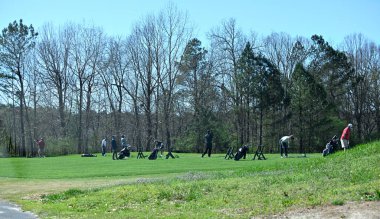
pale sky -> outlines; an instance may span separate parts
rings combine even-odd
[[[187,12],[190,21],[196,28],[194,37],[204,40],[207,32],[214,27],[220,25],[221,21],[231,18],[235,18],[237,24],[247,36],[252,31],[264,36],[268,35],[273,32],[285,32],[294,37],[301,36],[309,38],[314,34],[322,35],[331,44],[337,44],[342,43],[345,36],[355,33],[360,33],[380,46],[380,0],[172,0],[179,10]],[[155,13],[165,8],[168,4],[169,0],[59,0],[0,0],[0,29],[6,28],[9,23],[22,18],[27,25],[32,24],[38,30],[46,23],[50,22],[57,27],[68,22],[80,23],[87,22],[103,28],[106,33],[111,36],[121,35],[126,36],[130,33],[132,25],[149,14]]]

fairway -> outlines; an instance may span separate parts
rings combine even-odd
[[[3,177],[33,179],[63,179],[78,178],[101,177],[124,177],[145,176],[178,173],[185,173],[191,171],[206,171],[231,170],[255,166],[255,169],[267,168],[271,168],[281,163],[279,155],[269,155],[268,161],[252,161],[252,156],[248,156],[246,160],[242,159],[237,162],[233,160],[225,160],[224,155],[220,154],[213,155],[211,158],[206,157],[202,158],[199,154],[179,154],[179,158],[175,159],[167,159],[159,158],[156,160],[140,159],[136,159],[136,154],[132,152],[132,157],[128,159],[118,160],[112,160],[111,156],[102,157],[98,153],[98,157],[81,157],[78,155],[73,155],[56,157],[38,158],[14,158],[0,159],[0,176]],[[308,155],[310,158],[319,156],[319,154],[314,155]]]
[[[151,160],[145,159],[136,159],[136,153],[131,159],[113,161],[110,156],[85,158],[76,155],[41,158],[8,158],[0,159],[1,197],[20,204],[24,210],[32,211],[43,218],[159,218],[244,218],[277,214],[301,208],[330,205],[341,205],[351,201],[373,201],[380,200],[380,142],[361,145],[344,153],[340,152],[324,158],[319,154],[311,154],[305,158],[293,153],[289,158],[281,159],[278,154],[266,155],[267,160],[252,160],[252,153],[245,161],[224,160],[224,154],[214,155],[210,158],[201,158],[199,154],[178,154],[180,158]]]

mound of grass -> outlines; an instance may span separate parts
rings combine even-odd
[[[262,161],[239,161],[225,160],[220,156],[209,159],[201,159],[198,155],[184,154],[180,159],[151,161],[133,159],[125,161],[106,161],[111,165],[108,170],[112,169],[115,163],[119,165],[118,174],[125,176],[132,176],[139,177],[127,184],[94,189],[90,188],[85,190],[72,189],[64,192],[42,196],[39,200],[20,200],[24,209],[32,211],[43,217],[76,218],[221,218],[229,217],[247,218],[259,215],[269,215],[276,214],[293,209],[333,204],[340,205],[350,201],[367,201],[380,200],[380,141],[368,144],[360,145],[346,152],[340,152],[324,158],[319,154],[305,158],[297,158],[281,159],[273,155],[268,156],[270,160]],[[157,174],[157,178],[143,178],[145,174]],[[90,181],[94,173],[83,173]],[[67,173],[55,176],[71,176]],[[75,158],[67,156],[66,161]],[[100,167],[98,163],[94,168]]]

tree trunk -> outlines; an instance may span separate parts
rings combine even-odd
[[[82,115],[83,97],[83,84],[81,80],[80,83],[80,89],[78,110],[79,118],[78,122],[77,137],[77,150],[78,154],[81,154],[82,152],[82,140],[83,142],[82,135]]]
[[[146,107],[145,111],[146,117],[146,130],[147,135],[146,150],[149,151],[150,151],[151,146],[152,142],[152,133],[153,135],[152,128],[152,121],[151,104],[151,95],[148,95],[146,102]]]
[[[58,91],[59,107],[59,111],[60,121],[61,131],[62,137],[66,137],[67,132],[66,131],[66,126],[65,115],[64,108],[65,110],[64,102],[64,98],[63,91],[61,87],[58,87]]]
[[[31,130],[32,130],[31,127],[31,122],[30,122],[28,110],[26,104],[25,100],[24,98],[25,110],[25,116],[27,124],[28,131],[27,129],[28,137],[28,141],[29,141],[28,143],[30,148],[29,148],[30,150],[28,155],[26,152],[26,156],[32,156],[33,152],[33,140]]]
[[[259,146],[262,146],[263,142],[262,143],[263,131],[263,110],[264,109],[260,108],[260,120],[259,135]]]
[[[298,123],[299,127],[299,136],[298,136],[300,140],[299,141],[299,152],[302,153],[303,147],[303,133],[302,133],[304,129],[302,121],[303,119],[302,109],[303,110],[301,106],[302,103],[299,102],[299,110],[298,114],[299,113],[298,117],[299,121]]]
[[[33,139],[37,139],[38,138],[37,133],[37,125],[38,127],[37,118],[37,98],[36,89],[35,87],[33,98],[33,102],[34,106],[33,113],[34,118],[33,125]],[[32,142],[31,147],[31,156],[33,157],[37,155],[36,151],[37,152],[35,147],[34,146],[34,142]]]
[[[20,105],[20,116],[21,134],[21,151],[19,151],[19,156],[21,156],[25,157],[26,155],[25,136],[25,132],[24,113],[24,87],[23,80],[19,69],[18,72],[19,70],[18,76],[20,84],[20,88],[21,88],[19,95]]]
[[[88,90],[86,96],[87,101],[86,104],[86,109],[85,126],[85,134],[84,138],[85,142],[84,147],[84,153],[89,153],[89,145],[88,147],[89,142],[89,138],[88,133],[90,125],[91,109],[91,93],[92,91],[91,78],[88,82]]]
[[[170,123],[170,109],[167,108],[169,108],[171,107],[164,107],[166,108],[165,113],[165,126],[166,142],[168,151],[172,150],[171,149],[171,140]]]
[[[142,139],[141,126],[140,121],[139,108],[136,97],[135,99],[134,97],[134,107],[135,123],[137,137],[136,142],[136,147],[138,148],[142,147]]]

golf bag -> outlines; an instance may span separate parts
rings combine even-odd
[[[334,151],[334,147],[337,147],[338,145],[338,139],[336,135],[326,144],[326,148],[323,150],[322,154],[323,156],[327,156],[328,154],[332,154]]]
[[[149,156],[148,159],[151,160],[156,160],[157,158],[157,157],[159,150],[158,148],[154,148],[152,152]]]
[[[88,153],[84,153],[86,154],[82,154],[81,157],[96,157],[96,155],[94,154]]]
[[[244,145],[246,146],[244,146],[240,148],[239,149],[236,154],[234,158],[235,161],[237,161],[244,157],[244,159],[246,159],[246,155],[248,151],[248,146]]]
[[[234,148],[233,147],[229,147],[229,150],[228,148],[227,152],[225,156],[225,159],[233,159],[235,155],[234,156],[233,150]]]
[[[148,159],[151,160],[156,160],[159,152],[161,151],[161,157],[162,155],[162,151],[164,147],[164,144],[162,142],[158,141],[156,141],[156,145],[154,149],[153,149],[151,154],[149,155]]]
[[[130,152],[129,148],[131,147],[127,146],[129,147],[124,147],[118,154],[118,159],[125,159],[123,158],[127,157],[129,158],[130,156]]]

